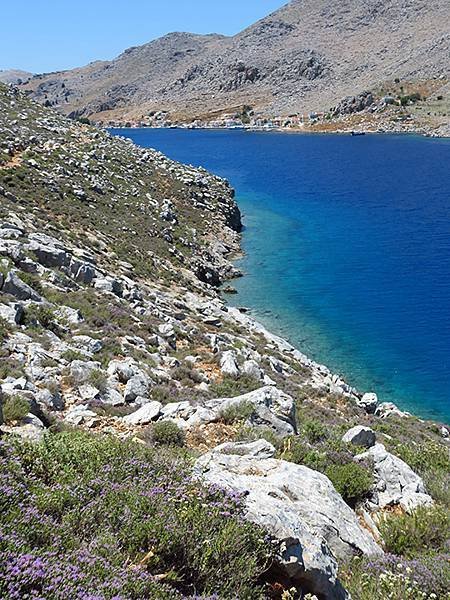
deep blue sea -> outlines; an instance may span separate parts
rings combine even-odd
[[[237,262],[246,275],[233,283],[240,293],[228,299],[231,303],[250,307],[254,316],[290,341],[307,354],[338,372],[362,391],[376,391],[382,401],[392,401],[418,415],[450,422],[450,140],[435,140],[412,136],[367,135],[362,137],[233,131],[128,129],[114,131],[145,147],[154,147],[176,160],[204,167],[231,180],[246,224],[242,242],[246,257]]]

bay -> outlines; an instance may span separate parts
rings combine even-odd
[[[450,421],[450,141],[398,135],[342,136],[209,130],[126,129],[112,131],[142,146],[156,148],[175,160],[204,167],[228,179],[237,192],[237,201],[244,217],[243,248],[245,256],[237,263],[246,275],[233,283],[239,294],[228,298],[229,302],[250,307],[254,316],[317,361],[322,362],[363,391],[376,391],[381,401],[391,401],[420,416]]]

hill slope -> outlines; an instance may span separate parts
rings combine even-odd
[[[9,600],[27,596],[58,600],[69,597],[194,600],[275,599],[304,597],[308,591],[325,600],[348,599],[337,570],[356,599],[404,598],[447,598],[448,562],[444,556],[448,529],[448,428],[408,416],[389,404],[378,404],[376,394],[362,394],[254,321],[243,310],[227,307],[215,287],[236,272],[228,259],[239,246],[240,215],[228,183],[202,170],[176,163],[157,153],[67,118],[32,101],[17,90],[0,84],[0,564],[0,597]],[[380,527],[388,550],[401,556],[382,555]],[[382,516],[392,515],[387,526]]]
[[[368,3],[363,0],[293,0],[289,4],[233,37],[195,35],[184,33],[174,33],[139,47],[131,48],[112,61],[94,63],[79,69],[34,77],[27,86],[34,98],[52,105],[66,113],[94,116],[98,119],[139,117],[155,109],[165,109],[177,116],[188,118],[237,108],[246,104],[266,113],[287,114],[293,111],[327,110],[343,97],[378,85],[386,80],[424,80],[448,75],[450,4],[444,0],[379,0]]]
[[[10,84],[8,83],[17,84],[26,81],[34,75],[32,73],[20,70],[16,70],[10,69],[12,70],[0,70],[0,82]]]

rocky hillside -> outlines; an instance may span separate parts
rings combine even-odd
[[[379,404],[375,393],[359,393],[323,366],[314,363],[288,343],[265,330],[242,309],[227,308],[216,286],[237,274],[229,260],[239,247],[240,216],[228,182],[64,117],[33,102],[17,90],[0,85],[0,434],[0,525],[1,597],[93,598],[297,599],[311,593],[324,600],[353,597],[361,600],[447,597],[448,563],[445,557],[448,528],[449,431],[445,426],[416,419],[390,404]]]
[[[26,87],[33,97],[67,114],[82,115],[104,121],[112,119],[139,119],[154,110],[168,110],[174,118],[191,118],[237,111],[246,105],[263,114],[288,115],[293,112],[327,111],[343,98],[397,79],[404,81],[426,81],[438,78],[448,79],[450,9],[447,0],[380,0],[368,3],[362,0],[292,0],[287,5],[233,37],[196,35],[185,33],[174,33],[139,47],[130,48],[113,61],[97,62],[75,70],[35,76]]]
[[[27,72],[20,70],[0,70],[0,82],[10,84],[8,83],[17,84],[25,82],[33,76],[33,73]]]

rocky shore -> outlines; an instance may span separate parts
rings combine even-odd
[[[339,567],[357,557],[382,557],[385,546],[381,530],[386,514],[413,515],[417,509],[431,509],[441,502],[440,487],[446,480],[415,459],[432,449],[448,459],[448,427],[416,419],[389,403],[378,404],[375,392],[361,393],[241,311],[227,306],[220,294],[220,285],[239,274],[230,260],[239,249],[241,219],[229,184],[203,170],[177,164],[155,151],[141,149],[124,140],[67,119],[32,102],[12,88],[0,87],[0,247],[1,435],[39,443],[55,431],[78,429],[154,446],[158,430],[183,441],[194,459],[193,476],[199,481],[243,496],[246,518],[262,527],[277,546],[270,573],[276,573],[279,598],[298,598],[314,593],[320,600],[350,597],[339,579]]]

